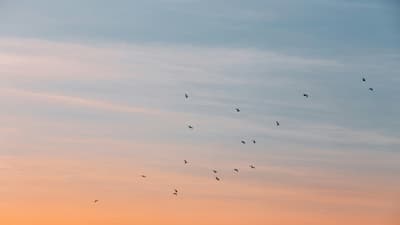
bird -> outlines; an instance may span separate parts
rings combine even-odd
[[[144,175],[141,175],[142,178],[146,178],[148,176]]]
[[[236,112],[240,112],[240,109],[239,108],[235,108]]]
[[[242,144],[246,144],[246,143],[243,139],[241,142]]]
[[[193,126],[189,124],[188,127],[189,129],[193,129],[194,127]]]
[[[252,169],[255,169],[255,166],[253,165],[248,166]]]
[[[220,178],[216,176],[215,179],[218,181],[220,181]]]
[[[93,203],[97,203],[99,200],[98,201],[97,199],[93,201]]]
[[[253,144],[256,144],[256,140],[252,139],[254,140],[252,140]]]
[[[363,77],[362,80],[364,82],[366,82],[366,78]]]
[[[234,167],[234,171],[238,173],[239,171],[239,169],[235,168]]]
[[[184,160],[184,164],[187,164],[189,162],[186,160]]]
[[[369,89],[370,91],[374,91],[374,89],[370,87]]]
[[[276,121],[276,126],[280,126],[280,125],[279,121]]]
[[[212,170],[214,174],[215,172],[215,174],[219,171],[215,170]]]
[[[186,92],[185,94],[185,98],[188,99],[189,96]]]
[[[177,196],[178,194],[178,190],[176,189],[174,189],[173,195]]]
[[[306,93],[304,93],[303,96],[307,98],[310,96]]]

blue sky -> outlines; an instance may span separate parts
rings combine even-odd
[[[345,79],[355,79],[364,74],[376,79],[375,83],[379,85],[378,77],[396,80],[397,68],[393,68],[398,61],[400,37],[398,8],[399,4],[394,1],[255,1],[249,1],[244,5],[242,1],[198,1],[194,0],[120,1],[115,2],[103,1],[45,1],[2,1],[1,14],[2,25],[1,34],[6,37],[38,38],[48,40],[64,40],[88,43],[122,43],[202,46],[224,48],[247,48],[259,50],[267,50],[299,57],[309,57],[320,58],[346,64],[343,71],[324,71],[315,82],[339,82]],[[299,76],[314,78],[313,71],[298,71]],[[388,92],[386,97],[391,98],[396,92]],[[332,75],[338,78],[331,79]],[[391,90],[390,86],[384,88]]]
[[[234,46],[284,50],[298,52],[334,54],[352,54],[356,48],[360,52],[373,50],[378,51],[385,50],[391,52],[399,49],[399,30],[394,28],[399,27],[398,3],[394,1],[356,1],[327,1],[323,0],[299,1],[288,0],[280,1],[249,1],[245,4],[241,1],[199,1],[193,0],[183,1],[167,0],[145,1],[118,1],[114,2],[104,1],[42,1],[2,1],[2,34],[55,39],[67,39],[92,41],[99,40],[133,42],[148,42],[220,46]]]
[[[117,173],[126,178],[123,169],[153,171],[159,179],[151,190],[160,195],[167,184],[163,176],[188,178],[182,184],[195,193],[194,203],[205,196],[223,194],[221,200],[234,199],[239,204],[254,198],[264,201],[272,200],[281,204],[284,212],[293,210],[286,201],[294,201],[310,213],[317,207],[332,211],[333,218],[345,218],[355,210],[371,216],[371,221],[387,218],[392,211],[398,209],[395,201],[399,196],[397,175],[400,171],[400,103],[400,4],[393,1],[327,1],[323,0],[241,1],[158,0],[154,1],[4,1],[0,2],[0,102],[2,106],[0,117],[3,146],[1,157],[7,171],[42,171],[37,165],[39,156],[48,159],[41,164],[51,166],[53,161],[61,161],[63,175],[72,177],[71,184],[78,181],[100,179],[72,169],[70,160],[82,166],[88,162],[96,172],[98,161],[107,163],[110,175]],[[242,179],[260,190],[276,187],[290,191],[316,195],[316,203],[307,203],[299,196],[284,196],[282,201],[259,194],[235,196],[234,190],[243,190],[239,181],[233,178],[234,192],[227,192],[222,188],[211,194],[196,185],[196,181],[207,178],[203,171],[218,166],[227,173],[235,164],[244,170],[250,164],[256,164],[258,170]],[[10,176],[2,181],[10,184],[4,188],[11,198],[4,202],[12,203],[14,176]],[[184,157],[194,164],[191,169],[182,171],[180,164]],[[240,140],[257,139],[257,145],[241,145]],[[108,177],[100,177],[103,185],[110,181]],[[195,125],[194,132],[186,128],[188,123]],[[261,225],[268,220],[259,213]],[[124,192],[117,182],[112,188]],[[302,93],[310,93],[310,99],[303,98]],[[187,100],[182,96],[186,91],[191,97]],[[234,111],[235,106],[243,109],[239,114]],[[365,205],[359,203],[360,198],[370,203]],[[282,123],[279,128],[275,126],[276,119]],[[368,78],[366,84],[361,81],[362,77]],[[336,202],[337,195],[344,197]],[[367,91],[372,86],[375,92]]]
[[[328,124],[343,128],[376,132],[396,138],[400,137],[399,122],[400,107],[395,103],[400,101],[399,76],[399,24],[398,4],[393,1],[255,1],[243,2],[159,0],[155,1],[87,1],[83,2],[77,1],[2,1],[1,14],[2,28],[0,33],[5,39],[2,49],[4,53],[14,55],[23,54],[30,58],[39,53],[44,59],[51,59],[54,54],[57,63],[68,68],[72,57],[80,58],[81,62],[72,65],[88,67],[87,71],[78,69],[74,72],[43,69],[45,74],[25,75],[24,67],[2,73],[5,77],[4,86],[29,90],[90,97],[116,101],[122,104],[139,104],[169,111],[178,111],[205,117],[209,114],[219,117],[229,116],[237,119],[236,115],[225,115],[230,108],[238,105],[244,109],[243,118],[255,124],[270,124],[278,118],[287,120],[294,124]],[[183,105],[179,97],[186,91],[201,98],[190,107]],[[60,113],[39,109],[41,113],[58,117],[76,116],[91,119],[93,115],[79,114]],[[38,40],[32,42],[44,48],[9,43],[13,38],[20,40]],[[69,52],[65,46],[54,44],[54,50],[48,42],[72,44],[70,48],[80,52]],[[312,99],[306,100],[301,97],[302,92],[309,92]],[[95,69],[97,63],[102,63],[106,70]],[[369,80],[365,85],[359,81],[364,75]],[[84,73],[103,73],[97,81],[96,75]],[[371,86],[376,90],[373,94],[366,90]],[[138,72],[144,76],[130,76]],[[385,150],[394,150],[392,145]]]

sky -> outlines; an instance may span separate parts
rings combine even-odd
[[[400,50],[400,4],[393,0],[260,0],[238,1],[202,0],[102,1],[0,0],[0,184],[0,223],[10,225],[88,225],[181,225],[185,224],[202,225],[328,225],[339,224],[394,225],[400,224]],[[214,179],[213,169],[218,170],[219,182]],[[172,195],[174,188],[179,190],[178,196]],[[194,126],[193,131],[186,127],[190,124]]]

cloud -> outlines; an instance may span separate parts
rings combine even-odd
[[[98,100],[89,99],[78,97],[47,93],[37,92],[8,88],[0,89],[1,94],[13,98],[20,98],[38,100],[46,101],[46,102],[59,104],[62,105],[71,105],[80,106],[110,111],[128,113],[138,113],[148,115],[156,115],[158,116],[166,113],[159,110],[152,109],[144,107],[135,107],[117,104],[110,102]]]
[[[339,125],[330,117],[340,113],[337,105],[328,105],[335,96],[328,91],[328,99],[318,99],[317,95],[312,94],[312,105],[304,102],[299,91],[299,86],[314,89],[337,88],[332,85],[318,86],[314,83],[320,73],[328,71],[345,71],[351,63],[324,58],[285,54],[278,52],[245,48],[216,48],[181,45],[103,43],[80,43],[58,42],[30,39],[1,38],[0,45],[1,78],[0,93],[9,103],[19,99],[59,106],[67,105],[79,111],[81,107],[92,110],[131,114],[141,114],[136,119],[141,120],[145,117],[153,116],[162,117],[161,125],[151,121],[149,126],[156,131],[162,130],[171,134],[170,127],[183,126],[189,119],[199,124],[201,132],[197,133],[197,139],[185,135],[185,138],[200,145],[206,146],[219,138],[225,143],[241,136],[257,136],[273,143],[279,148],[278,142],[286,142],[283,147],[290,148],[295,144],[311,148],[317,155],[317,147],[323,144],[325,148],[334,151],[339,149],[341,145],[373,148],[375,146],[383,146],[388,150],[400,144],[396,134],[387,135],[379,131]],[[117,139],[117,134],[123,136],[122,131],[130,132],[122,118],[118,123],[120,131],[112,136]],[[240,117],[229,113],[236,104],[244,107]],[[191,100],[185,102],[183,95],[188,89],[191,93]],[[282,120],[282,126],[278,130],[273,124],[276,119]],[[15,109],[20,115],[28,112],[25,107]],[[318,119],[321,114],[331,113],[322,119]],[[173,135],[159,133],[171,139]],[[85,118],[74,118],[82,123]],[[314,76],[304,79],[309,73]],[[329,77],[328,84],[335,80]],[[134,130],[138,133],[144,131]]]
[[[0,39],[0,46],[3,50],[0,56],[2,67],[2,76],[11,79],[32,79],[51,80],[58,79],[71,80],[102,79],[109,80],[127,77],[135,77],[170,80],[174,79],[192,81],[220,83],[235,82],[235,83],[246,82],[248,75],[236,77],[225,76],[226,72],[237,70],[245,72],[244,69],[251,67],[254,72],[261,69],[265,72],[279,71],[282,66],[286,69],[309,70],[309,68],[334,67],[341,66],[336,61],[287,55],[275,52],[250,49],[211,48],[188,46],[180,46],[120,44],[86,45],[75,43],[54,42],[31,39]]]

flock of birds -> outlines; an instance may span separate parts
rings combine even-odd
[[[217,181],[221,181],[221,179],[218,175],[218,171],[214,169],[213,168],[212,172],[215,177],[216,182]],[[174,196],[178,196],[178,189],[174,189],[172,193]],[[195,129],[194,128],[194,126],[190,124],[188,124],[187,127],[191,130]],[[234,168],[233,171],[235,174],[239,173],[239,169],[238,168]],[[308,98],[311,96],[307,93],[303,93],[303,97]],[[187,93],[184,94],[185,99],[189,99],[189,94]],[[235,108],[236,113],[240,113],[241,112],[240,108]],[[184,161],[183,159],[184,165],[189,164],[189,161],[185,159]],[[249,168],[253,169],[257,168],[252,164],[251,165],[250,163]],[[280,123],[279,121],[275,121],[276,126],[280,127]],[[362,82],[367,82],[367,80],[364,76],[362,79]],[[367,89],[370,91],[374,91],[374,88],[370,87]],[[250,141],[254,144],[256,144],[256,140],[254,139],[253,139]],[[241,140],[241,144],[246,144],[246,142],[245,140]],[[147,176],[142,174],[141,177],[142,178],[147,178]],[[93,201],[93,203],[97,203],[100,201],[96,199],[96,200]]]
[[[217,181],[221,181],[221,179],[218,175],[218,171],[214,169],[212,171],[215,177],[216,182]],[[188,124],[187,127],[192,130],[194,129],[194,126],[190,124]],[[177,196],[178,194],[178,190],[176,189],[174,189],[173,195]],[[233,169],[234,173],[239,173],[239,169],[237,168],[235,168]],[[189,99],[189,94],[187,93],[184,94],[185,98],[185,99]],[[237,113],[241,112],[240,108],[235,108],[235,110]],[[253,139],[250,141],[254,144],[256,144],[256,140],[254,139]],[[255,169],[255,167],[254,165],[250,165],[248,166],[252,169]],[[242,145],[243,144],[246,144],[246,142],[245,140],[241,140]],[[184,164],[188,164],[189,163],[185,158],[184,163]],[[279,127],[279,123],[277,120],[276,122]],[[308,98],[308,94],[303,94],[306,95],[307,95]]]

